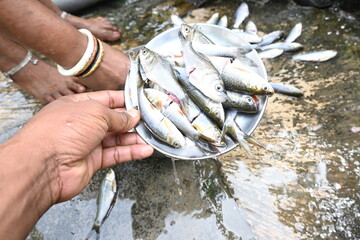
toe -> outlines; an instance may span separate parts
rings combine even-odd
[[[70,84],[69,88],[75,93],[80,93],[85,92],[86,88],[82,85],[78,83],[74,82]]]
[[[41,102],[45,103],[49,103],[55,100],[55,98],[50,95],[45,95],[43,99],[41,99]]]
[[[104,31],[102,35],[102,39],[100,40],[115,41],[117,40],[120,39],[121,35],[119,31]]]

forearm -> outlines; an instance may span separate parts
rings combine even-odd
[[[58,15],[36,0],[0,0],[0,31],[6,34],[13,39],[24,44],[33,49],[40,52],[62,66],[67,69],[73,67],[79,60],[85,51],[87,43],[87,37],[78,32],[75,28],[65,21],[61,19]],[[55,27],[57,30],[53,31]]]
[[[0,162],[1,166],[0,171],[0,217],[2,220],[0,224],[0,239],[24,239],[31,230],[37,221],[48,208],[57,201],[56,189],[59,185],[59,180],[56,173],[56,166],[54,166],[54,161],[46,161],[45,157],[49,156],[40,151],[40,147],[35,145],[36,143],[26,142],[26,138],[16,135],[0,146]]]

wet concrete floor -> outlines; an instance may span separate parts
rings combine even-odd
[[[288,33],[297,22],[303,23],[303,33],[297,41],[304,45],[304,52],[329,49],[338,51],[337,58],[321,63],[295,62],[291,60],[292,53],[283,55],[276,59],[265,61],[270,81],[295,85],[304,91],[304,98],[294,98],[276,94],[270,98],[264,116],[252,136],[270,146],[270,150],[263,150],[253,146],[254,159],[250,159],[239,147],[220,158],[197,161],[175,161],[179,185],[175,176],[172,161],[166,158],[153,158],[126,163],[114,167],[118,178],[119,196],[110,215],[101,228],[101,239],[360,239],[360,93],[360,26],[359,15],[350,15],[335,7],[328,9],[304,8],[287,1],[271,1],[262,5],[249,1],[250,19],[255,22],[259,31],[266,33],[276,30],[283,30]],[[191,4],[180,1],[158,1],[139,2],[129,1],[113,1],[83,12],[83,16],[101,15],[110,18],[123,29],[124,35],[122,40],[111,45],[122,51],[146,43],[159,33],[171,27],[170,14],[179,14],[188,22],[205,21],[215,12],[228,16],[231,23],[234,11],[242,1],[212,1],[195,10]],[[53,206],[38,222],[28,239],[84,239],[90,231],[96,211],[96,199],[100,182],[105,172],[101,171],[95,175],[90,184],[83,192],[70,201]],[[0,133],[0,142],[4,141],[18,130],[42,105],[16,88],[0,82]]]

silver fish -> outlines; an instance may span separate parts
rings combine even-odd
[[[139,104],[141,116],[146,125],[150,132],[152,132],[155,137],[167,144],[176,148],[180,148],[185,146],[186,142],[185,138],[182,134],[172,122],[166,117],[154,106],[150,102],[146,97],[144,93],[144,89],[142,85],[138,90]]]
[[[101,183],[100,188],[99,194],[97,200],[97,206],[98,204],[96,216],[93,226],[93,230],[95,230],[99,235],[100,228],[103,223],[106,219],[110,212],[113,206],[115,201],[115,197],[117,190],[117,186],[115,172],[111,169],[109,169]]]
[[[225,90],[223,81],[219,73],[215,68],[210,61],[205,55],[197,53],[193,48],[191,41],[186,40],[183,35],[179,31],[179,37],[182,44],[184,61],[186,69],[186,73],[189,78],[189,81],[196,87],[205,95],[215,101],[224,102],[226,98]]]
[[[244,94],[227,90],[227,99],[223,104],[223,106],[227,108],[231,108],[235,109],[239,112],[251,113],[255,113],[259,111],[259,104],[260,100],[254,95],[253,96],[246,94]]]
[[[208,19],[206,23],[209,24],[211,24],[216,25],[219,20],[219,13],[217,12],[215,13]]]
[[[223,15],[225,16],[221,17],[217,24],[218,26],[222,27],[227,28],[228,24],[228,19],[226,15]]]
[[[283,54],[284,52],[284,50],[282,49],[272,48],[274,49],[270,49],[263,51],[259,52],[258,54],[260,58],[265,59],[270,59],[275,58]]]
[[[211,57],[210,59],[213,64],[218,70],[223,78],[226,89],[230,89],[234,91],[246,93],[252,95],[273,95],[274,91],[270,84],[262,77],[254,71],[249,67],[236,60],[232,62],[229,58]]]
[[[285,43],[289,43],[293,42],[301,35],[302,29],[302,23],[297,23],[290,31],[288,35],[284,41]]]
[[[192,100],[196,103],[199,108],[212,119],[220,126],[222,126],[224,121],[225,115],[223,107],[221,103],[214,101],[211,99],[205,96],[204,94],[191,84],[186,76],[185,69],[183,68],[176,68],[179,73],[178,78],[179,81],[182,86],[188,94]]]
[[[240,5],[237,9],[235,13],[235,20],[233,26],[233,28],[239,28],[239,27],[244,20],[249,16],[249,10],[248,6],[245,2],[241,4]]]
[[[191,115],[189,104],[189,97],[185,93],[178,82],[175,74],[173,69],[171,65],[165,58],[153,51],[143,46],[140,51],[140,61],[141,65],[145,72],[146,76],[149,80],[154,82],[167,91],[175,96],[179,101],[182,109],[190,121],[195,117]]]
[[[331,50],[324,50],[322,51],[318,51],[301,54],[295,55],[292,58],[293,60],[302,61],[322,62],[329,60],[333,58],[337,55],[337,51]]]
[[[186,24],[186,23],[183,19],[176,15],[171,15],[171,20],[174,26],[180,26],[182,24]]]
[[[138,107],[138,99],[137,94],[138,84],[141,79],[140,80],[141,77],[139,71],[139,55],[132,51],[129,52],[130,64],[130,68],[127,77],[127,79],[130,79],[129,83],[129,93],[131,101],[132,106],[134,107]]]
[[[270,49],[276,48],[281,49],[282,49],[286,52],[291,52],[296,51],[302,49],[303,49],[303,45],[299,43],[294,42],[288,43],[282,42],[278,42],[276,43],[270,44],[260,48],[263,51]]]
[[[263,46],[268,45],[278,40],[284,36],[284,31],[280,30],[276,30],[276,31],[271,32],[267,34],[262,37],[262,41],[258,43],[255,47],[256,48]]]
[[[280,83],[276,83],[272,82],[270,84],[274,89],[276,93],[281,93],[285,95],[291,96],[300,97],[304,95],[303,91],[298,88],[294,86],[289,85]]]
[[[182,24],[180,30],[180,31],[185,38],[189,40],[190,35],[191,33],[191,40],[194,44],[196,42],[199,43],[209,44],[213,44],[215,43],[204,34],[197,29],[187,24]]]

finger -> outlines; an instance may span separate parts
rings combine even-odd
[[[103,150],[103,159],[101,168],[105,168],[124,162],[128,161],[141,159],[146,158],[152,155],[154,150],[152,147],[146,144],[135,144],[137,145],[123,146],[119,146],[115,147],[107,148]]]
[[[79,102],[89,100],[93,100],[97,101],[106,106],[112,109],[115,108],[120,108],[125,106],[124,93],[123,91],[98,91],[96,92],[88,92],[64,97],[63,99],[67,99],[72,101]]]
[[[109,133],[104,139],[102,143],[102,145],[105,149],[106,148],[117,146],[123,146],[137,144],[145,144],[144,140],[136,133]]]
[[[140,114],[138,110],[132,109],[125,111],[120,112],[110,109],[106,109],[107,114],[107,118],[108,124],[107,122],[108,128],[108,132],[119,132],[123,133],[128,132],[128,131],[136,126],[140,119]]]

